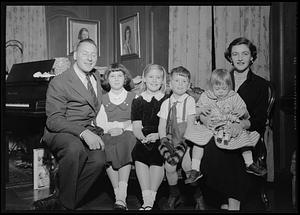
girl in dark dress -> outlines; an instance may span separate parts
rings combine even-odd
[[[239,133],[242,129],[246,129],[250,131],[256,131],[262,135],[264,131],[265,127],[267,113],[268,91],[267,81],[252,72],[250,67],[257,57],[257,51],[255,46],[246,38],[238,38],[232,41],[225,53],[225,57],[233,66],[233,70],[231,71],[231,75],[233,82],[233,88],[241,97],[245,102],[251,118],[247,120],[243,120],[239,123],[234,123],[230,126],[233,133]],[[239,149],[230,151],[217,148],[213,137],[205,148],[203,159],[201,165],[201,169],[206,178],[205,181],[206,185],[222,194],[226,200],[226,203],[222,205],[222,209],[235,210],[240,210],[240,201],[244,202],[250,190],[259,188],[254,186],[257,176],[248,175],[244,168],[244,162]],[[205,125],[210,123],[204,116],[200,119]],[[264,142],[258,141],[257,147]]]
[[[132,105],[131,118],[133,125],[133,131],[137,141],[132,153],[133,160],[135,161],[136,174],[141,188],[143,200],[143,204],[139,210],[151,210],[155,201],[157,191],[164,177],[164,165],[163,167],[164,160],[159,151],[157,150],[160,143],[158,132],[159,117],[157,115],[160,109],[161,104],[168,96],[164,94],[166,79],[166,74],[165,70],[162,66],[154,64],[148,64],[143,72],[143,87],[141,95],[138,98],[134,99]]]

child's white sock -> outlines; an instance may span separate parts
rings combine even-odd
[[[118,200],[119,198],[119,189],[117,186],[115,189],[114,187],[115,200]]]
[[[198,159],[192,158],[192,167],[191,165],[192,170],[196,170],[199,171],[200,169],[200,160]]]
[[[119,184],[119,199],[125,202],[126,204],[127,190],[128,183],[124,181],[120,181]]]
[[[153,207],[156,197],[157,192],[152,190],[151,189],[151,193],[152,207]]]
[[[143,203],[143,207],[147,206],[151,206],[152,208],[153,204],[152,201],[151,190],[144,190],[142,191]]]
[[[249,167],[253,162],[252,151],[250,150],[248,151],[244,151],[242,154],[246,167]]]

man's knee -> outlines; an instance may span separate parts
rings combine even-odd
[[[70,159],[78,159],[79,156],[84,156],[82,155],[86,154],[84,146],[81,140],[77,137],[71,134],[63,133],[62,134],[58,134],[53,141],[54,147],[52,147],[57,154],[57,156],[59,159],[63,157],[67,157]]]

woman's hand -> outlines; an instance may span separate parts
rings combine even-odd
[[[112,136],[116,136],[121,135],[124,131],[124,129],[120,128],[113,128],[109,130],[108,133]]]
[[[196,106],[196,113],[199,114],[203,114],[205,116],[209,115],[211,112],[211,108],[208,106],[201,106],[203,107]]]
[[[235,110],[234,110],[232,114],[233,115],[237,117],[238,118],[242,117],[245,113],[246,112],[245,109],[241,109],[243,108]]]
[[[206,117],[202,115],[200,115],[200,119],[203,124],[209,129],[213,130],[214,128],[214,124],[215,124],[211,119],[211,117]]]
[[[231,132],[232,137],[237,137],[243,130],[243,129],[240,124],[241,123],[233,123],[227,126],[228,130],[232,131]]]

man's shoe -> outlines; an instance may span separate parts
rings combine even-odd
[[[38,200],[33,203],[33,210],[66,210],[68,209],[64,207],[58,198],[59,197],[55,194],[52,194],[52,195],[46,198]]]
[[[185,180],[185,184],[195,183],[193,182],[195,182],[203,176],[203,174],[199,171],[195,170],[191,170],[190,176]]]
[[[267,170],[265,168],[261,167],[260,167],[254,163],[253,162],[250,166],[246,167],[246,172],[253,174],[257,176],[265,176],[263,175],[267,174]]]

